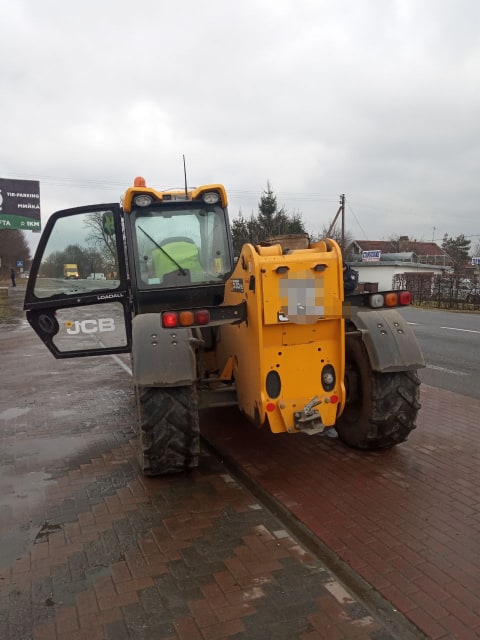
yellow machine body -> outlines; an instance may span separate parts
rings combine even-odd
[[[344,321],[342,315],[343,289],[343,265],[340,249],[333,240],[315,242],[310,248],[294,250],[284,254],[280,244],[264,247],[245,244],[233,273],[226,283],[224,304],[237,304],[245,300],[247,307],[247,321],[240,324],[222,326],[217,353],[224,379],[232,374],[235,381],[239,407],[251,420],[260,425],[267,422],[274,433],[302,431],[314,434],[334,425],[345,404],[344,370],[345,354]],[[322,382],[322,373],[333,368],[334,382],[332,387],[331,375],[326,390]]]

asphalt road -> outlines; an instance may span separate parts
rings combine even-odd
[[[474,398],[480,399],[480,386],[478,382],[480,375],[480,314],[453,312],[442,310],[428,310],[411,307],[402,309],[402,314],[412,327],[416,335],[424,355],[427,364],[426,368],[419,371],[419,375],[422,382],[429,385],[445,389]]]

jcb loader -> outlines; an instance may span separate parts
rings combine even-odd
[[[144,178],[136,178],[133,187],[127,189],[122,202],[63,210],[49,217],[32,265],[25,300],[28,321],[56,359],[130,352],[138,416],[137,423],[140,465],[144,474],[155,475],[177,472],[197,466],[199,455],[199,410],[235,404],[254,423],[278,433],[315,435],[334,427],[343,443],[362,449],[387,448],[405,441],[414,427],[419,406],[418,368],[425,365],[414,334],[396,308],[411,303],[407,290],[345,295],[344,268],[341,252],[335,241],[327,238],[295,250],[275,242],[244,245],[238,258],[234,256],[224,186],[215,184],[177,191],[159,191],[146,186]],[[74,256],[81,273],[105,272],[106,279],[64,280],[63,267]]]

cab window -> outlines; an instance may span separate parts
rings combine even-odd
[[[222,281],[230,271],[230,257],[224,211],[214,208],[177,208],[165,210],[153,209],[137,213],[135,224],[136,263],[139,275],[138,286],[141,288],[178,286]]]

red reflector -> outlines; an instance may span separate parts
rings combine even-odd
[[[332,395],[330,398],[330,402],[334,404],[338,403],[339,399],[340,398],[336,395]]]
[[[209,323],[210,321],[210,314],[208,310],[197,310],[195,313],[195,323],[201,325],[205,325]]]
[[[412,297],[411,292],[407,291],[401,291],[399,295],[399,300],[400,304],[404,305],[408,305],[412,302]]]
[[[177,327],[178,323],[178,320],[177,313],[173,312],[165,312],[162,316],[162,322],[164,327],[167,328],[172,328]]]
[[[274,402],[268,402],[266,405],[266,410],[270,412],[274,411],[276,407]]]

